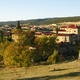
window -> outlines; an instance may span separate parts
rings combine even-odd
[[[76,32],[75,30],[74,32]]]

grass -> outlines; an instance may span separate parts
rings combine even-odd
[[[79,27],[80,25],[80,21],[78,22],[63,22],[58,24],[62,25],[66,25],[75,24],[73,25],[77,24]]]
[[[0,80],[79,80],[80,78],[80,61],[74,61],[70,62],[67,62],[55,64],[46,65],[32,66],[28,68],[23,68],[25,67],[19,68],[2,68],[1,66],[0,71]]]

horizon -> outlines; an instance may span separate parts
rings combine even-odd
[[[22,21],[32,20],[43,19],[48,19],[49,17],[45,17],[47,18],[41,18],[31,19],[21,20],[17,20],[5,21],[0,21],[1,22],[11,22]],[[55,18],[53,19],[58,18],[63,18],[74,17],[80,17],[80,16],[68,16],[64,17],[50,17],[51,18]]]
[[[15,1],[11,0],[5,0],[7,1],[3,0],[0,0],[0,11],[1,9],[0,16],[1,14],[0,18],[0,22],[16,21],[21,20],[25,20],[40,19],[50,18],[54,18],[57,17],[55,18],[62,17],[67,17],[80,16],[80,12],[79,8],[80,6],[80,2],[79,0],[75,1],[77,0],[64,0],[66,1],[60,0],[48,0],[50,1],[42,0],[37,0],[39,1],[35,0],[16,0],[18,1],[14,0]]]

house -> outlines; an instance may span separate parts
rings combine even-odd
[[[58,34],[56,42],[58,43],[63,42],[67,42],[71,43],[76,42],[77,38],[76,36],[78,35],[75,34]]]
[[[57,43],[62,42],[67,42],[72,43],[74,40],[75,42],[80,40],[80,27],[76,25],[70,25],[68,26],[63,26],[58,30],[58,34],[57,37],[58,35],[57,39]],[[55,31],[54,31],[55,33],[57,32]]]
[[[7,31],[4,31],[3,34],[4,38],[9,38],[11,36],[11,32]]]
[[[79,34],[79,31],[78,31],[80,27],[76,25],[70,25],[68,26],[63,26],[59,29],[64,30],[69,34]]]
[[[12,39],[14,42],[18,42],[18,39],[20,35],[18,34],[12,34]]]
[[[15,42],[19,42],[19,40],[21,35],[21,31],[17,29],[13,29],[12,32],[12,40]]]
[[[46,35],[47,37],[52,35],[54,33],[50,33],[44,32],[46,33],[40,32],[35,32],[35,36],[41,37],[42,35]]]

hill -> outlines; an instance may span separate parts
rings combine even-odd
[[[74,17],[61,17],[51,18],[37,19],[25,20],[21,20],[19,21],[23,24],[28,24],[37,25],[41,25],[48,24],[46,25],[54,23],[68,22],[76,22],[80,21],[80,16],[76,16]],[[15,25],[16,23],[16,21],[9,21],[7,22],[0,22],[0,25],[5,24],[11,25],[11,24]]]

